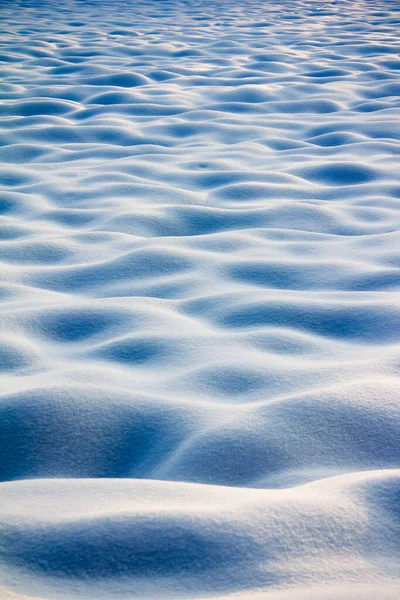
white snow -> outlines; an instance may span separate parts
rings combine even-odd
[[[216,600],[395,600],[400,592],[400,258],[400,6],[397,0],[145,0],[0,0],[4,34],[1,41],[0,170],[0,303],[0,553],[2,557],[0,600],[156,600],[210,598]]]

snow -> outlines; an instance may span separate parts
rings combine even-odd
[[[0,600],[195,600],[393,600],[399,596],[400,386],[400,237],[399,2],[392,0],[240,0],[114,0],[0,0],[4,31],[0,57],[4,69],[0,89],[0,272],[0,457]]]

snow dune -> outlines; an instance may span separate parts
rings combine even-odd
[[[0,86],[0,269],[0,371],[0,500],[1,600],[177,599],[356,600],[395,599],[399,596],[400,390],[400,158],[400,6],[396,0],[162,1],[0,0],[4,32],[0,52],[3,74]]]

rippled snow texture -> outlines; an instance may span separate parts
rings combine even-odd
[[[253,598],[270,600],[395,599],[399,592],[400,324],[400,142],[400,6],[396,0],[86,1],[0,0],[3,18],[0,153],[3,192],[0,198],[1,320],[0,338],[1,398],[0,407],[3,598],[18,600]]]

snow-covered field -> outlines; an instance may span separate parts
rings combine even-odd
[[[2,573],[1,600],[129,600],[133,599],[382,600],[400,596],[400,378],[400,110],[400,3],[396,0],[145,0],[0,0],[3,21],[0,123],[1,228],[0,431],[1,441],[0,498]]]

